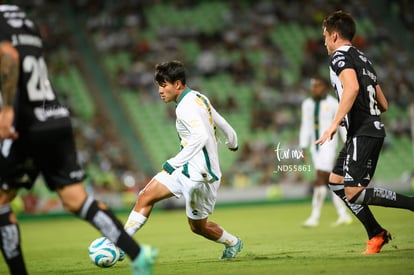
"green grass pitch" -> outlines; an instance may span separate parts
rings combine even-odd
[[[260,205],[218,206],[210,219],[243,239],[245,247],[236,259],[223,261],[218,259],[222,252],[222,245],[203,239],[190,232],[184,210],[164,211],[155,211],[145,226],[134,237],[139,241],[150,244],[161,250],[153,274],[167,275],[172,274],[222,275],[231,274],[245,275],[258,274],[262,275],[275,274],[414,274],[414,215],[410,211],[377,207],[371,207],[379,222],[393,234],[393,240],[377,255],[360,255],[365,248],[366,235],[362,226],[356,219],[351,225],[333,228],[329,225],[336,220],[336,215],[330,202],[325,202],[319,227],[308,229],[300,226],[310,213],[310,202],[299,203],[280,203]],[[28,268],[30,274],[131,274],[129,258],[107,269],[95,267],[88,258],[87,246],[99,236],[98,232],[88,224],[74,217],[56,217],[44,219],[26,219],[21,222],[22,244]],[[7,274],[7,269],[2,258],[0,264],[0,274]],[[124,221],[128,215],[121,213],[117,215]]]

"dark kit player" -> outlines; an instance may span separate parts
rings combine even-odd
[[[96,201],[86,193],[82,182],[85,177],[83,170],[78,165],[70,117],[67,109],[60,104],[48,78],[47,66],[43,54],[42,40],[34,22],[25,16],[25,12],[13,5],[0,5],[0,84],[2,104],[0,114],[0,247],[11,274],[25,275],[27,271],[23,258],[20,240],[20,232],[17,221],[10,204],[15,197],[19,188],[31,188],[37,176],[41,173],[49,189],[57,192],[65,210],[89,222],[105,236],[119,246],[131,258],[135,274],[151,274],[152,267],[156,251],[149,246],[139,245],[125,232],[121,223],[105,205]]]
[[[388,103],[378,82],[377,76],[371,61],[359,50],[353,46],[351,42],[356,32],[356,25],[351,15],[342,11],[337,11],[328,16],[323,22],[323,34],[325,38],[325,44],[330,60],[330,78],[339,98],[339,106],[331,124],[316,143],[321,145],[331,139],[341,125],[345,126],[347,130],[347,140],[337,159],[337,163],[329,177],[330,187],[339,197],[343,199],[353,213],[361,222],[364,226],[368,235],[367,247],[363,254],[372,254],[379,253],[383,245],[391,239],[391,234],[377,222],[367,205],[373,205],[406,209],[414,211],[414,198],[401,195],[393,191],[375,187],[376,188],[367,187],[373,177],[385,136],[385,129],[380,117],[381,112],[387,111]]]

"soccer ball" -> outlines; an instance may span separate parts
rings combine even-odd
[[[92,242],[88,248],[89,252],[89,256],[91,260],[96,266],[104,268],[110,267],[114,265],[118,261],[120,254],[120,252],[116,245],[115,245],[105,237],[100,237]]]

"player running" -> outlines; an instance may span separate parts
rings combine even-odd
[[[242,241],[215,223],[208,220],[208,217],[213,211],[221,178],[216,133],[216,126],[224,133],[229,150],[236,151],[238,147],[237,134],[229,124],[214,108],[206,96],[186,86],[186,75],[184,65],[178,61],[171,61],[155,65],[155,80],[159,87],[159,95],[165,103],[176,102],[176,127],[180,140],[181,151],[175,156],[166,161],[163,165],[163,170],[157,174],[153,178],[139,194],[134,207],[124,227],[131,236],[144,225],[148,218],[155,203],[159,201],[173,196],[178,197],[184,196],[186,213],[191,231],[208,239],[226,245],[220,259],[234,258],[242,248]]]
[[[361,222],[364,226],[368,235],[367,247],[363,254],[372,254],[379,253],[384,244],[391,240],[391,234],[378,223],[367,205],[375,205],[387,207],[400,208],[414,211],[414,199],[383,188],[373,187],[367,188],[374,174],[385,136],[385,130],[379,114],[387,110],[388,104],[380,85],[371,61],[367,58],[365,54],[353,46],[351,42],[356,32],[356,25],[351,15],[342,11],[336,11],[328,16],[322,24],[327,52],[330,57],[330,71],[331,81],[337,92],[339,103],[338,109],[329,127],[315,143],[322,145],[327,141],[331,140],[340,125],[344,124],[347,130],[347,140],[337,159],[337,163],[329,177],[330,187],[348,206],[353,213]]]
[[[86,193],[82,182],[86,175],[77,162],[72,126],[68,109],[61,105],[49,80],[46,63],[43,53],[43,43],[36,24],[26,16],[25,12],[15,5],[0,5],[0,84],[2,104],[0,114],[0,248],[11,274],[26,275],[27,271],[22,252],[20,241],[20,232],[17,220],[10,205],[11,201],[16,197],[19,188],[31,189],[38,175],[42,174],[49,189],[57,192],[65,210],[90,223],[109,239],[123,249],[133,262],[134,274],[151,274],[157,251],[149,246],[139,245],[126,233],[121,223],[104,204],[95,200]]]

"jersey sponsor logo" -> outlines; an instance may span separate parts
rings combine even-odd
[[[382,198],[389,200],[396,201],[396,192],[393,191],[380,188],[374,188],[373,194],[375,197]]]
[[[346,58],[342,55],[340,56],[339,56],[333,59],[332,61],[332,65],[334,65],[339,61],[343,60]]]
[[[85,174],[83,170],[74,170],[76,171],[72,171],[69,173],[69,177],[74,180],[81,180],[84,176]]]
[[[42,41],[40,37],[32,35],[26,34],[19,34],[15,35],[12,35],[12,43],[14,46],[23,45],[32,46],[40,48],[42,47]]]
[[[56,106],[58,107],[46,109],[42,107],[38,107],[34,108],[34,113],[36,117],[39,121],[45,121],[49,118],[52,117],[56,118],[63,117],[68,117],[69,115],[69,111],[66,107],[62,106]]]
[[[384,124],[379,121],[374,121],[374,127],[378,130],[382,130],[382,129],[384,126]]]

